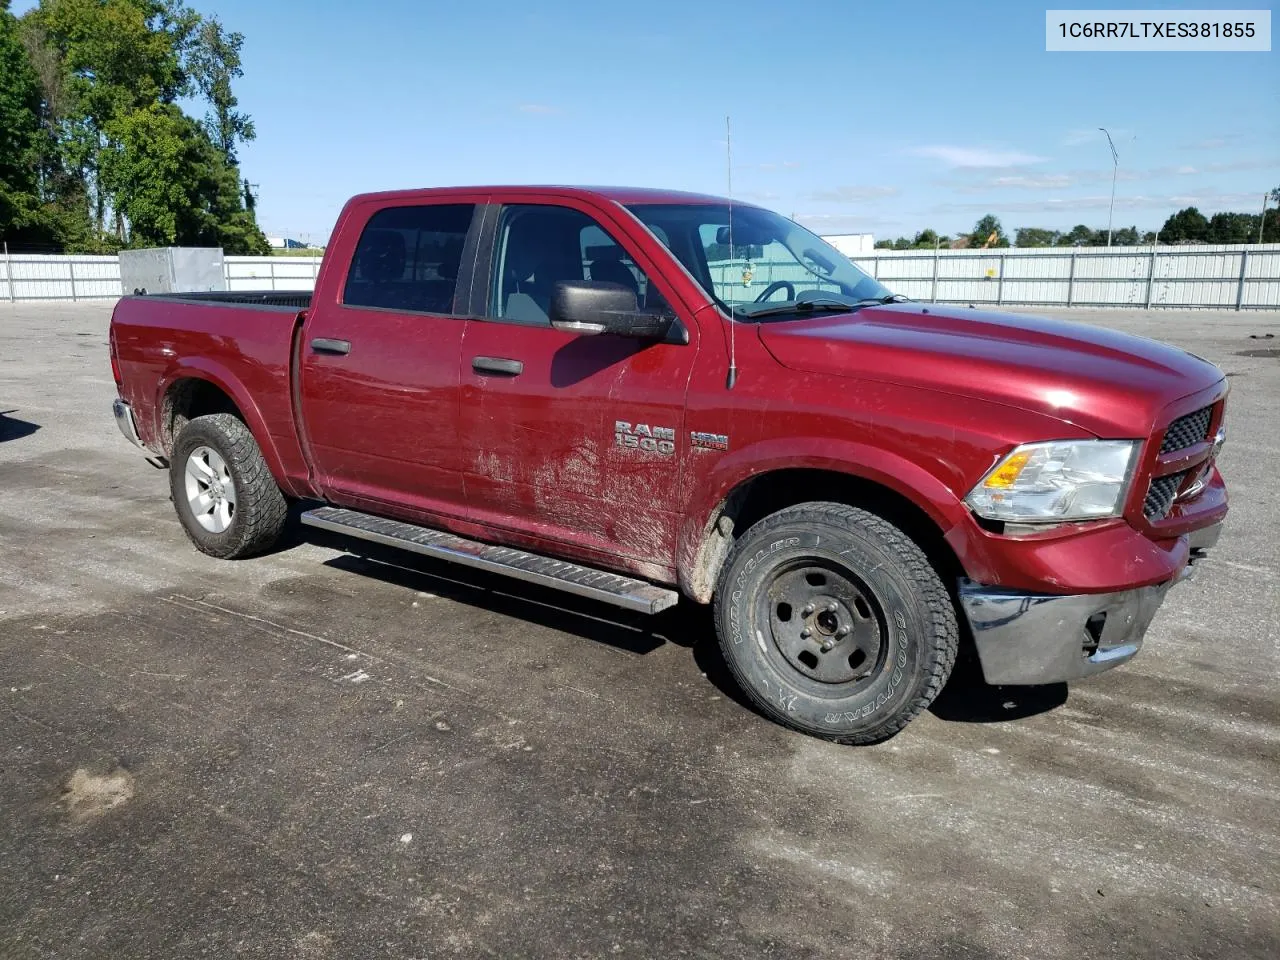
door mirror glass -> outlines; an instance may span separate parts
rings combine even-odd
[[[637,292],[622,284],[606,281],[581,280],[556,283],[552,297],[550,315],[552,326],[559,330],[586,335],[606,334],[643,339],[665,339],[671,331],[673,317],[639,310]]]

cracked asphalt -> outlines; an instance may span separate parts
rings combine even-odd
[[[182,536],[164,481],[117,433],[108,408],[114,392],[105,351],[109,304],[0,305],[0,957],[532,957],[1273,958],[1280,955],[1280,545],[1280,314],[1071,310],[1072,318],[1166,339],[1213,360],[1233,377],[1223,464],[1234,502],[1220,547],[1169,595],[1140,657],[1128,666],[1075,686],[994,689],[958,675],[932,710],[887,744],[859,750],[816,741],[770,724],[739,703],[716,658],[706,611],[684,604],[652,621],[510,581],[356,545],[300,528],[279,553],[234,564],[203,557]]]

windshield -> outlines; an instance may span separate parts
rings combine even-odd
[[[672,253],[713,298],[740,320],[782,319],[822,309],[842,310],[874,302],[888,302],[899,298],[814,233],[780,215],[757,207],[722,204],[636,204],[627,206]]]

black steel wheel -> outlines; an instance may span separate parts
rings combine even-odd
[[[802,677],[820,684],[845,684],[872,676],[881,666],[885,648],[883,618],[873,592],[842,565],[824,561],[797,559],[778,571],[757,600],[759,621],[769,623],[769,638],[783,658]]]
[[[804,732],[846,743],[874,743],[894,735],[930,704],[944,684],[957,654],[957,622],[951,598],[921,548],[888,521],[864,510],[836,503],[805,503],[779,512],[754,525],[735,545],[722,570],[713,603],[722,652],[731,671],[750,699],[769,717]]]

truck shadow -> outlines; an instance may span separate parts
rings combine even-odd
[[[9,416],[13,411],[0,411],[0,443],[29,436],[40,429],[40,425],[35,423]]]
[[[656,616],[646,616],[551,589],[299,525],[291,538],[342,551],[341,555],[324,562],[328,567],[380,581],[403,589],[426,592],[460,603],[532,623],[641,656],[669,643],[688,649],[698,670],[727,698],[754,712],[754,707],[737,686],[719,651],[710,607],[686,601]],[[1068,701],[1068,686],[1064,683],[1041,686],[998,687],[986,683],[971,648],[962,645],[961,655],[946,686],[929,709],[941,721],[964,723],[992,723],[1018,720],[1057,709]]]
[[[603,604],[502,577],[368,543],[352,543],[349,539],[314,530],[308,532],[307,542],[344,551],[342,555],[325,561],[325,566],[379,581],[404,589],[426,592],[446,599],[590,640],[636,655],[644,655],[664,645],[670,638],[664,635],[661,618],[632,614]]]
[[[991,723],[1017,720],[1058,709],[1067,702],[1069,690],[1066,682],[1036,686],[994,686],[987,683],[973,654],[962,649],[962,653],[946,685],[929,709],[939,719],[951,722],[976,723]]]

